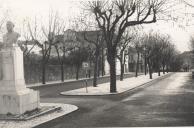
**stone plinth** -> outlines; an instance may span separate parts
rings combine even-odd
[[[14,114],[22,114],[27,111],[30,111],[39,107],[39,92],[26,88],[24,77],[23,64],[23,53],[18,46],[9,48],[3,49],[0,53],[1,59],[0,57],[1,62],[0,67],[1,67],[1,71],[0,90],[0,114],[5,114],[9,113]]]

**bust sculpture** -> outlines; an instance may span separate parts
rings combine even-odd
[[[14,32],[13,28],[14,30],[14,24],[10,21],[9,20],[6,24],[7,32],[4,36],[3,34],[3,47],[5,48],[14,47],[12,46],[17,46],[17,41],[20,36],[20,34],[16,32]]]
[[[10,21],[6,22],[7,32],[3,37],[3,47],[1,51],[0,52],[0,81],[0,115],[3,114],[11,113],[13,115],[20,115],[28,111],[36,110],[39,106],[39,94],[38,92],[28,88],[26,88],[26,86],[24,78],[24,70],[23,57],[23,53],[18,46],[18,38],[21,36],[16,32],[14,32],[13,27],[14,29],[14,24]]]
[[[7,32],[7,33],[3,35],[3,41],[2,48],[1,52],[2,52],[9,51],[15,46],[17,46],[17,41],[20,36],[20,34],[16,32],[14,32],[14,26],[13,22],[9,21],[8,20],[6,24]],[[2,68],[3,64],[3,62],[2,61],[6,58],[5,55],[3,60],[2,53],[0,55],[0,61],[1,59],[0,66],[0,80],[2,80],[6,73],[4,72],[4,68]]]

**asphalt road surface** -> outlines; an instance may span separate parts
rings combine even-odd
[[[88,96],[90,97],[82,96],[83,97],[77,96],[53,96],[48,95],[41,98],[41,102],[46,102],[65,103],[77,105],[80,109],[70,114],[41,125],[36,128],[62,128],[97,127],[130,127],[137,126],[135,127],[166,126],[194,126],[194,81],[191,77],[191,73],[174,73],[168,77],[161,80],[156,81],[141,87],[135,90],[123,93],[123,94],[111,96]],[[48,92],[52,94],[52,91]]]

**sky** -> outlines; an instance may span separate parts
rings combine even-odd
[[[16,27],[15,26],[15,31],[19,32],[22,36],[23,32],[22,30],[24,19],[31,19],[35,18],[35,16],[43,20],[42,21],[42,22],[46,21],[47,18],[50,10],[57,11],[58,11],[60,16],[69,21],[70,20],[79,15],[79,14],[82,10],[82,8],[79,3],[81,2],[78,0],[0,0],[1,6],[0,4],[0,9],[1,13],[0,18],[4,16],[2,15],[7,15],[7,20],[10,20],[14,22]],[[182,27],[180,26],[186,24],[185,21],[180,21],[177,25],[172,22],[163,22],[159,21],[158,23],[150,25],[146,25],[146,29],[151,30],[150,29],[157,32],[166,33],[170,34],[172,37],[172,41],[181,52],[190,50],[189,49],[189,43],[190,35],[194,35],[194,31],[193,27],[194,25]],[[4,28],[2,32],[3,33],[5,33],[5,27],[2,28]],[[181,8],[181,11],[185,12],[185,10]],[[194,19],[192,19],[188,21],[193,21],[194,24]],[[184,14],[187,18],[190,17],[185,14]],[[194,12],[191,8],[189,11],[193,11]]]

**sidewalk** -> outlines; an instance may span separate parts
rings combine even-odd
[[[74,79],[70,79],[66,80],[63,82],[59,81],[61,80],[57,81],[52,81],[46,82],[46,84],[39,83],[29,84],[25,85],[29,88],[33,87],[48,86],[58,84],[68,83],[73,82],[77,82],[87,80],[93,79],[93,77],[89,78],[81,78],[78,80]],[[125,75],[133,75],[134,74],[135,76],[135,73],[133,72],[127,72],[129,73],[125,73]],[[102,78],[110,77],[109,73],[108,75],[101,76],[97,79]],[[120,74],[116,75],[119,76],[119,75]]]
[[[30,128],[35,127],[39,125],[50,121],[61,117],[69,114],[79,109],[78,108],[78,107],[74,105],[68,104],[52,103],[41,103],[40,106],[49,106],[53,107],[54,106],[62,108],[57,111],[54,111],[47,114],[44,114],[40,116],[35,117],[31,119],[23,121],[17,120],[0,120],[0,128]]]
[[[117,93],[110,93],[110,83],[107,83],[99,84],[98,87],[90,87],[77,89],[69,91],[63,92],[60,93],[63,95],[92,95],[90,96],[95,95],[93,96],[98,95],[109,95],[122,93],[126,91],[130,90],[143,85],[152,81],[159,79],[163,77],[172,74],[170,73],[163,75],[161,72],[161,76],[158,76],[158,73],[154,73],[153,75],[153,79],[149,79],[149,75],[144,75],[138,76],[137,78],[135,77],[128,78],[123,80],[125,81],[117,81]]]

